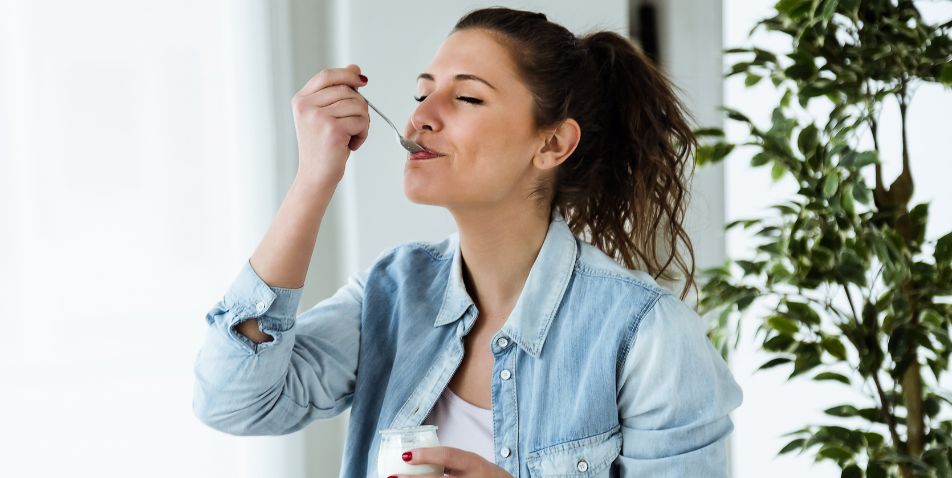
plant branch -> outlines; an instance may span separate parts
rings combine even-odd
[[[900,111],[901,123],[902,164],[903,168],[900,177],[904,177],[909,178],[910,187],[909,195],[911,200],[911,177],[909,151],[909,144],[907,132],[907,111],[908,107],[907,86],[906,79],[902,79],[899,95],[898,95]]]
[[[865,99],[868,112],[868,122],[873,142],[875,152],[879,157],[880,149],[878,139],[878,123],[875,110],[875,95],[869,79],[864,82],[865,90]],[[875,178],[874,197],[877,198],[884,196],[886,191],[883,176],[881,161],[877,161],[874,165],[875,173]]]
[[[879,379],[878,369],[872,371],[871,376],[876,388],[880,403],[880,409],[883,414],[890,432],[893,442],[898,449],[904,452],[906,447],[905,443],[901,441],[897,430],[895,418]],[[859,316],[850,291],[846,283],[840,283],[845,292],[853,314],[853,319],[859,330],[862,330],[862,326],[859,320]]]
[[[870,282],[869,292],[866,296],[866,302],[872,302],[873,289],[875,286],[885,267],[885,265],[881,264],[877,273],[874,277],[871,283]]]

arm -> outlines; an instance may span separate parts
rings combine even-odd
[[[276,288],[300,290],[303,286],[323,217],[337,186],[337,181],[311,184],[298,178],[292,185],[286,198],[262,241],[250,259],[250,265],[263,282]],[[238,332],[257,343],[274,340],[272,336],[262,331],[257,318],[252,317],[236,325]]]
[[[707,339],[703,320],[690,308],[673,296],[666,294],[660,298],[638,325],[622,371],[620,383],[618,405],[622,426],[623,446],[615,464],[620,476],[680,477],[685,476],[728,477],[727,439],[734,427],[728,414],[742,402],[742,392],[734,380],[726,364]]]
[[[196,360],[193,407],[197,416],[209,426],[229,433],[243,435],[266,435],[292,433],[316,418],[335,416],[349,406],[355,381],[364,280],[366,276],[353,276],[338,292],[299,317],[295,317],[302,288],[323,216],[343,173],[347,159],[364,142],[370,125],[367,105],[353,89],[366,83],[355,64],[343,69],[325,69],[313,77],[291,100],[298,142],[299,160],[297,176],[262,242],[221,301],[205,316],[209,326],[207,339]]]
[[[247,262],[226,295],[206,316],[209,327],[205,342],[194,363],[195,378],[193,408],[197,417],[210,427],[234,435],[279,435],[297,431],[316,419],[335,417],[350,406],[355,385],[364,283],[368,273],[355,274],[331,297],[322,301],[311,309],[294,317],[302,290],[269,287]],[[234,324],[249,320],[252,315],[258,315],[262,331],[274,339],[257,344],[237,332]]]
[[[367,137],[369,126],[368,106],[356,90],[367,82],[355,64],[344,68],[323,70],[309,80],[293,97],[292,105],[299,155],[298,171],[294,182],[264,238],[250,259],[251,265],[265,283],[277,288],[301,288],[304,282],[322,220],[336,187],[342,178],[350,153],[357,150]],[[238,324],[239,332],[258,343],[273,339],[263,332],[254,317],[248,323]]]

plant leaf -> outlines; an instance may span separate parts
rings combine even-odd
[[[847,357],[845,348],[841,341],[836,337],[828,336],[822,339],[821,343],[824,349],[836,358],[840,360],[846,360]]]
[[[936,265],[952,263],[952,232],[951,232],[937,240],[934,255],[936,261]]]
[[[770,360],[759,367],[758,370],[762,370],[771,368],[787,363],[791,362],[791,359],[782,357]]]
[[[829,380],[833,380],[849,385],[851,381],[847,377],[841,374],[832,372],[823,372],[812,378],[815,380],[820,381]]]
[[[823,412],[829,415],[839,417],[852,417],[858,415],[858,409],[851,405],[842,405],[833,407],[826,410]]]
[[[810,124],[802,130],[798,136],[797,146],[800,151],[805,157],[809,157],[814,154],[819,140],[819,135],[817,127],[813,124]]]
[[[862,470],[855,464],[852,464],[843,469],[841,474],[841,478],[862,478],[863,476]]]
[[[820,15],[824,29],[832,18],[836,10],[838,4],[838,0],[826,0],[824,7]]]
[[[829,198],[833,196],[836,191],[839,184],[839,177],[834,173],[827,175],[824,180],[823,185],[823,193],[824,197]]]
[[[791,335],[796,333],[799,331],[799,327],[796,322],[788,318],[780,316],[773,316],[767,319],[767,325],[781,333]]]
[[[946,63],[942,68],[938,78],[939,82],[947,86],[952,86],[952,63]]]
[[[785,454],[802,447],[802,446],[806,440],[803,438],[798,438],[791,441],[784,446],[777,454]]]

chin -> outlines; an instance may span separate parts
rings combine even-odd
[[[425,205],[441,205],[442,203],[440,195],[435,193],[432,189],[423,184],[414,184],[414,181],[405,178],[404,183],[404,195],[413,203]]]

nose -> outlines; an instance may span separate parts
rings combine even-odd
[[[439,131],[442,127],[441,115],[434,93],[423,100],[412,113],[408,121],[407,128],[407,134],[410,135],[414,133],[418,134],[425,131],[431,133]]]

